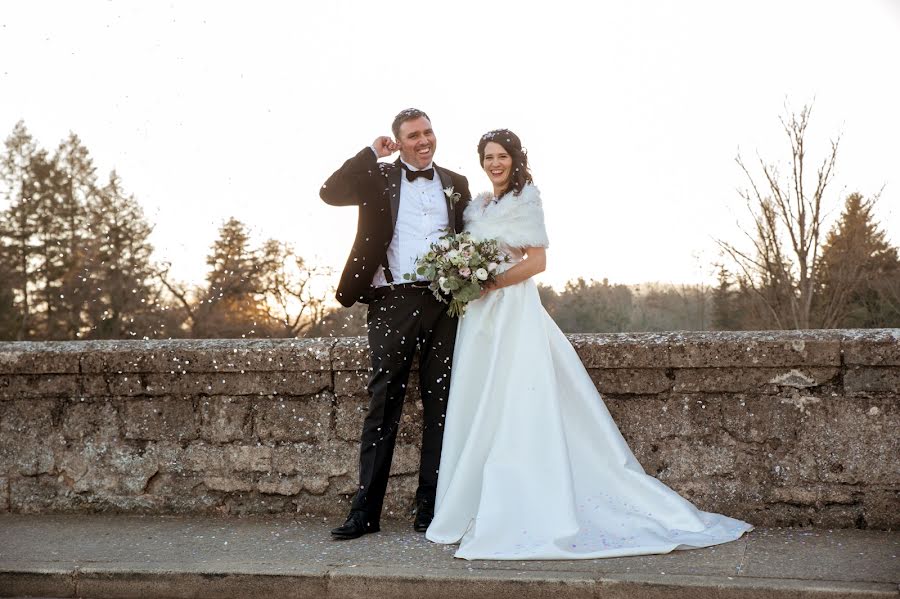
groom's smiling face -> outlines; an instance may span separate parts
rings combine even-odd
[[[432,163],[436,145],[436,139],[430,121],[424,116],[402,122],[399,127],[399,137],[397,141],[400,145],[400,155],[403,161],[418,169],[426,168]]]

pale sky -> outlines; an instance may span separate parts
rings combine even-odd
[[[83,139],[102,175],[115,168],[155,225],[156,259],[174,261],[174,273],[183,280],[201,282],[206,270],[205,257],[221,223],[232,215],[249,225],[257,242],[270,237],[294,243],[304,256],[341,270],[356,226],[356,209],[328,207],[317,198],[320,185],[344,160],[388,131],[394,113],[412,105],[430,113],[438,140],[436,163],[467,175],[473,193],[489,187],[474,150],[481,133],[504,126],[518,132],[528,150],[535,180],[542,191],[551,246],[544,281],[555,284],[579,276],[621,283],[709,281],[716,236],[736,240],[745,210],[735,189],[746,184],[734,160],[739,149],[747,159],[787,160],[788,146],[777,117],[815,99],[808,141],[813,166],[824,158],[829,138],[842,134],[837,173],[828,200],[836,207],[851,190],[870,195],[884,188],[877,215],[895,245],[900,239],[900,0],[807,0],[590,2],[501,0],[490,2],[162,2],[6,0],[0,4],[0,134],[5,138],[21,118],[41,145],[51,150],[71,129]]]

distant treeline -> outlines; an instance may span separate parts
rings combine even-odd
[[[155,260],[148,239],[153,227],[115,172],[99,179],[88,150],[73,133],[51,151],[41,148],[20,121],[7,139],[0,158],[0,340],[24,340],[284,337],[364,335],[365,305],[351,309],[331,308],[330,271],[308,264],[289,244],[272,239],[252,248],[246,226],[232,217],[224,222],[208,253],[206,282],[192,287],[170,279],[169,265]],[[798,268],[796,257],[768,236],[792,233],[758,226],[755,250],[734,256],[735,247],[721,242],[731,266],[719,265],[719,285],[657,285],[627,286],[580,279],[569,282],[561,292],[541,285],[540,294],[549,313],[565,332],[598,332],[900,326],[900,263],[897,248],[889,245],[873,216],[875,201],[854,193],[846,198],[842,214],[831,230],[810,244],[811,263]],[[777,209],[767,216],[777,221]]]

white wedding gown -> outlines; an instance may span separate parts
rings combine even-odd
[[[704,547],[734,540],[753,527],[739,520],[699,510],[661,482],[645,474],[623,438],[573,347],[543,308],[535,282],[529,280],[490,293],[469,305],[459,325],[455,348],[434,518],[425,536],[436,543],[460,543],[456,557],[468,559],[579,559],[665,553],[678,549]],[[536,188],[528,185],[519,197],[508,195],[485,207],[486,196],[475,198],[465,212],[467,228],[477,239],[496,238],[506,247],[514,262],[522,259],[521,247],[547,246],[540,197]]]

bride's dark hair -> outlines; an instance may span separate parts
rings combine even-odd
[[[497,129],[484,134],[481,138],[478,145],[478,152],[482,169],[484,165],[485,147],[489,142],[500,144],[511,157],[513,169],[506,187],[500,196],[512,191],[514,195],[519,195],[527,183],[533,183],[533,179],[528,166],[527,152],[522,146],[521,141],[517,135],[507,129]]]

